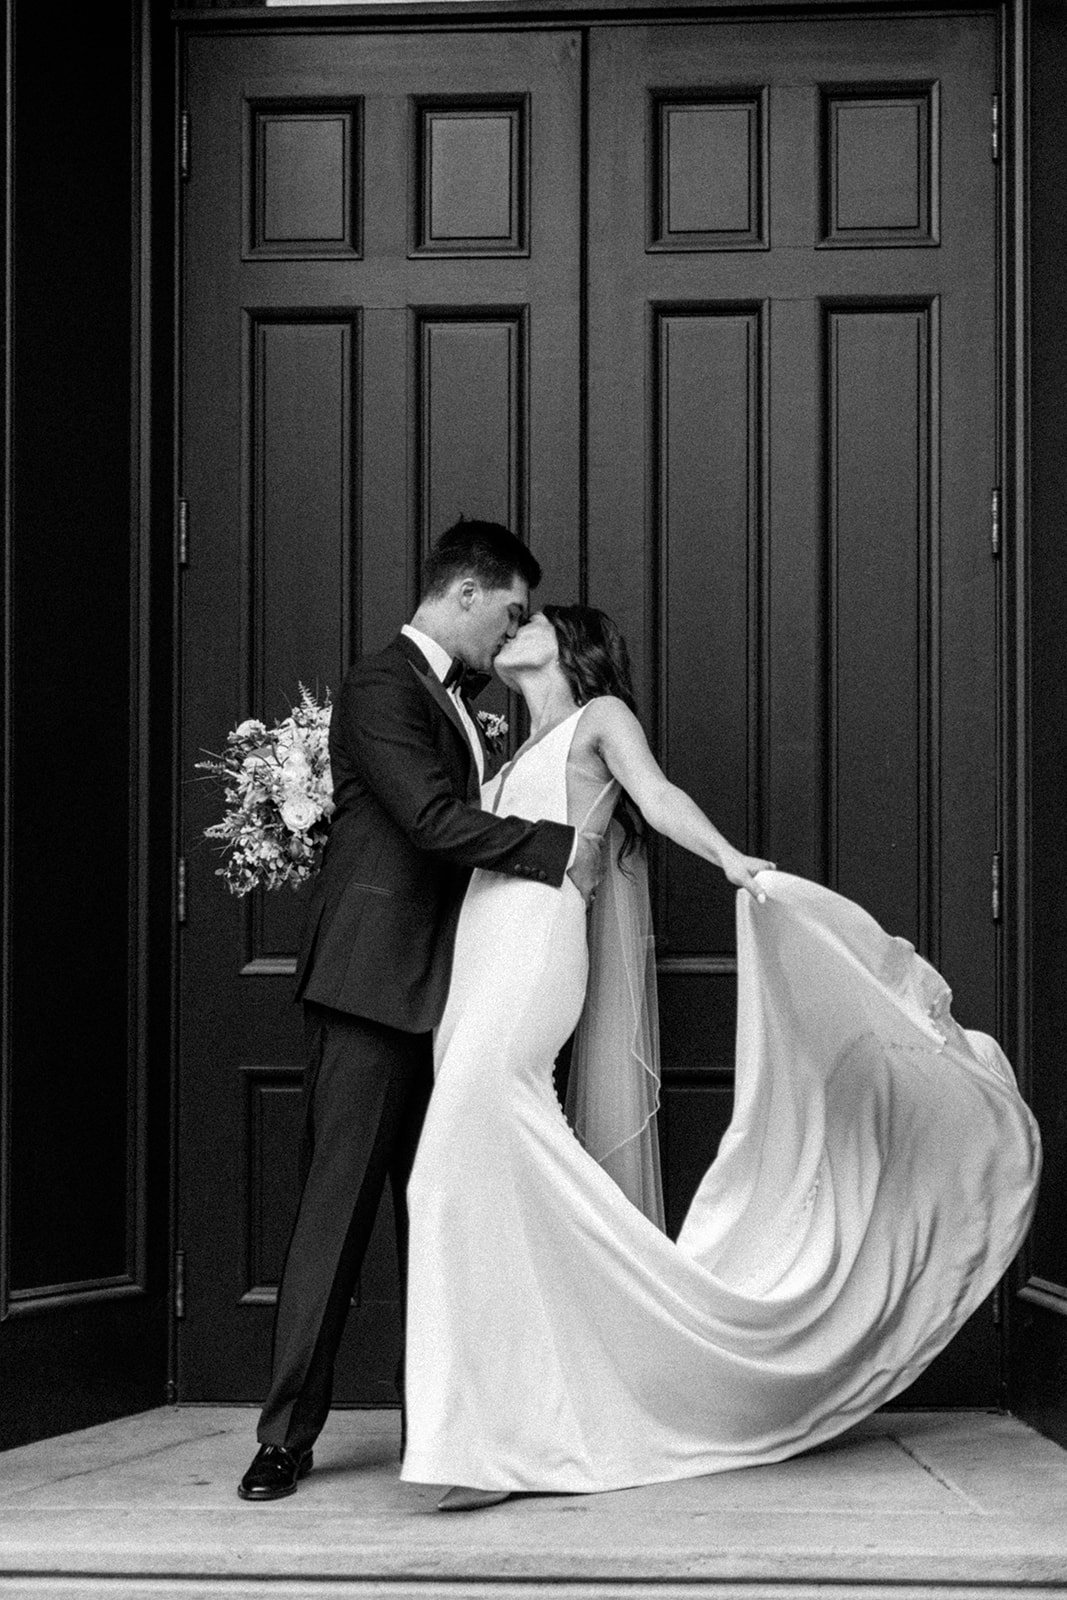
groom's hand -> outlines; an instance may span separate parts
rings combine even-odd
[[[568,870],[568,875],[575,884],[587,906],[591,902],[602,875],[603,867],[600,837],[579,831],[575,859]]]

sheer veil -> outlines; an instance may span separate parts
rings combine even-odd
[[[565,1111],[579,1139],[634,1204],[662,1231],[665,1224],[656,1122],[660,1096],[660,1067],[656,971],[645,853],[637,849],[621,867],[618,858],[623,829],[614,821],[607,833],[605,872],[590,912],[588,990],[575,1036]]]

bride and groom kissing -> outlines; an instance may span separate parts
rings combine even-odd
[[[335,1354],[384,1188],[392,1185],[402,1286],[407,1284],[406,1357],[401,1366],[404,1480],[451,1486],[439,1509],[472,1510],[526,1491],[589,1492],[775,1461],[834,1436],[912,1382],[996,1282],[1018,1247],[1032,1212],[1039,1161],[1037,1132],[996,1042],[954,1023],[940,975],[852,902],[735,849],[656,764],[636,714],[625,643],[609,617],[587,606],[528,608],[541,569],[525,545],[499,524],[460,520],[429,552],[418,611],[388,646],[351,667],[333,713],[329,741],[335,805],[325,857],[309,904],[296,978],[307,1040],[301,1198],[278,1292],[270,1387],[257,1430],[260,1447],[238,1490],[244,1500],[269,1501],[295,1492],[330,1408]],[[654,1133],[658,1068],[644,854],[648,828],[721,867],[738,893],[738,1022],[735,1115],[675,1241],[664,1234]],[[498,771],[470,702],[468,676],[491,668],[527,702],[531,736]],[[579,1133],[566,1120],[552,1084],[555,1057],[577,1028]]]

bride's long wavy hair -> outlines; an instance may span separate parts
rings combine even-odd
[[[559,647],[559,665],[578,704],[583,705],[596,696],[612,695],[620,699],[637,715],[629,655],[624,637],[614,620],[596,607],[577,605],[566,606],[547,604],[541,610],[554,629]],[[619,853],[620,864],[639,846],[645,843],[645,826],[640,814],[624,791],[616,807],[615,816],[622,828],[624,836]]]

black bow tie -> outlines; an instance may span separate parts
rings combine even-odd
[[[467,697],[476,698],[490,682],[491,675],[471,668],[459,659],[454,657],[443,681],[443,686],[447,692],[454,688]]]

